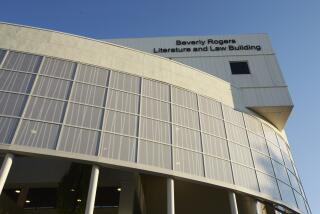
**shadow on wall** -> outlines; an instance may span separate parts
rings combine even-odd
[[[175,180],[175,210],[177,214],[190,214],[199,213],[203,214],[220,213],[230,213],[229,203],[228,198],[228,194],[226,190],[216,189],[211,186],[209,189],[207,185],[196,184],[180,180]],[[158,177],[149,175],[142,175],[142,182],[144,190],[147,213],[157,214],[161,214],[166,213],[166,178],[162,177]]]

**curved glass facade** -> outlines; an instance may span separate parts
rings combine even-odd
[[[283,137],[264,121],[247,114],[235,110],[214,100],[175,86],[145,78],[107,69],[64,60],[13,51],[0,50],[0,143],[40,148],[48,150],[94,156],[151,166],[155,169],[172,170],[187,175],[197,176],[238,186],[264,194],[278,201],[283,201],[286,205],[300,209],[302,213],[309,213],[306,198],[287,143]]]

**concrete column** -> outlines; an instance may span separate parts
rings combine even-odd
[[[88,194],[87,197],[86,207],[85,214],[93,214],[95,201],[96,192],[97,188],[99,173],[99,167],[95,165],[93,165],[92,168],[90,181]]]
[[[231,214],[238,214],[238,210],[236,196],[234,192],[230,192],[228,193],[229,195],[229,199]]]
[[[167,214],[173,214],[175,213],[175,209],[174,192],[174,180],[172,178],[168,178],[167,181]]]
[[[11,153],[7,154],[6,155],[2,164],[0,171],[0,196],[2,192],[2,191],[8,175],[11,167],[12,166],[13,158],[14,157],[13,154],[9,154]]]

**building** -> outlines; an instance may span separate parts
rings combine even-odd
[[[117,213],[121,214],[172,213],[311,213],[299,176],[294,164],[284,128],[293,106],[289,93],[267,35],[263,34],[219,36],[148,38],[136,39],[117,39],[106,41],[91,39],[59,32],[5,23],[0,23],[0,149],[2,157],[2,165],[0,173],[0,213]]]

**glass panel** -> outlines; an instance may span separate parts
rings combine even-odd
[[[172,117],[173,123],[178,124],[183,126],[192,128],[197,129],[199,129],[199,121],[198,112],[188,109],[173,105],[172,106]]]
[[[277,199],[275,200],[280,200],[280,195],[276,180],[276,179],[272,177],[262,173],[258,172],[257,173],[258,180],[259,182],[259,186],[262,193],[272,196],[272,198]]]
[[[294,169],[293,165],[290,159],[290,157],[283,153],[282,154],[286,167],[293,173],[295,172]]]
[[[221,104],[218,102],[208,98],[200,96],[198,96],[199,102],[199,108],[200,112],[202,112],[219,118],[222,119],[222,113]]]
[[[252,169],[245,167],[244,166],[232,163],[233,172],[234,174],[235,184],[236,184],[255,191],[259,191],[255,171]]]
[[[103,110],[99,108],[87,106],[71,103],[69,103],[68,110],[68,112],[66,116],[66,123],[72,125],[96,129],[100,129],[102,116],[102,112]]]
[[[277,178],[284,182],[288,184],[290,184],[288,176],[286,170],[284,166],[274,161],[272,161],[275,172]]]
[[[250,149],[247,148],[237,144],[229,142],[229,146],[231,159],[232,161],[243,164],[248,166],[253,167],[253,164],[251,156]]]
[[[0,143],[3,144],[10,144],[15,131],[19,121],[18,119],[7,118],[5,117],[0,117]]]
[[[132,94],[124,92],[114,90],[110,89],[108,92],[107,98],[107,102],[106,107],[111,109],[115,109],[115,110],[133,113],[137,114],[138,113],[139,103],[139,96],[137,95]]]
[[[224,181],[225,182],[229,183],[233,183],[231,168],[231,165],[229,161],[222,160],[217,158],[208,156],[203,156],[205,157],[206,177],[216,180]]]
[[[10,51],[7,57],[4,62],[2,67],[8,69],[22,71],[37,73],[39,67],[41,62],[42,57],[30,54],[19,53],[11,51]]]
[[[307,208],[306,207],[305,202],[303,198],[300,194],[295,191],[294,190],[294,194],[297,201],[298,207],[303,214],[308,214]]]
[[[275,131],[274,133],[273,129],[268,126],[264,124],[262,124],[263,126],[263,128],[266,139],[278,146],[278,142],[276,138]]]
[[[242,113],[235,110],[228,106],[222,105],[223,112],[224,118],[227,121],[231,122],[231,123],[239,126],[244,128],[244,122],[243,118]]]
[[[66,102],[59,101],[47,99],[36,97],[31,97],[27,109],[26,108],[25,118],[31,118],[40,120],[51,121],[59,123],[62,122],[62,114],[65,107]]]
[[[194,150],[201,151],[201,147],[200,132],[185,128],[177,126],[173,126],[173,141],[174,145],[179,146],[184,148],[188,148]]]
[[[200,176],[203,176],[204,173],[203,168],[203,162],[202,155],[198,153],[192,152],[186,150],[175,148],[174,149],[174,168],[176,171],[180,171],[185,173],[192,174]]]
[[[283,164],[283,162],[281,152],[279,148],[273,144],[269,142],[268,141],[268,146],[271,158],[277,161],[278,162]]]
[[[95,155],[97,150],[99,133],[100,132],[70,127],[65,126],[62,131],[58,148],[60,150],[69,152],[85,154],[90,155]]]
[[[45,59],[41,68],[40,73],[43,74],[56,77],[69,79],[73,79],[74,74],[76,66],[76,63],[68,62],[68,61],[50,58],[45,58]]]
[[[26,93],[30,93],[31,88],[35,78],[35,75],[22,73],[16,72],[7,71],[3,70],[0,70],[0,90],[12,91],[17,92]]]
[[[104,130],[112,132],[119,133],[127,135],[136,136],[137,134],[137,127],[138,117],[136,116],[124,113],[117,112],[109,110],[106,110],[104,119],[105,121],[104,126]]]
[[[164,143],[171,144],[171,136],[170,125],[171,124],[158,121],[145,118],[141,118],[140,123],[141,121],[140,130],[140,135],[138,135],[142,138],[151,140],[156,141],[162,142]]]
[[[247,133],[250,145],[251,148],[254,149],[258,150],[258,151],[263,153],[267,155],[269,155],[269,154],[266,142],[264,138],[254,134],[249,131]]]
[[[156,166],[162,168],[171,169],[171,147],[169,146],[151,142],[149,141],[145,141],[141,140],[138,147],[139,149],[139,163]]]
[[[290,172],[288,172],[289,177],[291,185],[297,192],[301,193],[299,184],[297,179],[295,175]]]
[[[178,105],[196,110],[198,110],[197,103],[197,98],[195,93],[190,92],[186,90],[175,87],[172,87],[172,92],[171,90],[172,98],[172,103],[178,104]]]
[[[8,115],[21,116],[25,104],[27,99],[27,96],[16,94],[0,92],[0,104],[1,102],[0,109],[0,114],[4,115]]]
[[[279,143],[280,148],[282,151],[283,152],[288,155],[289,155],[287,147],[287,143],[285,141],[281,136],[277,134],[277,138]]]
[[[102,156],[108,158],[122,160],[126,161],[135,162],[136,146],[136,138],[126,137],[124,136],[107,133],[102,133],[101,143],[100,156]]]
[[[5,56],[6,52],[6,50],[0,49],[0,67],[2,62],[2,61]]]
[[[140,93],[140,78],[138,77],[122,73],[113,71],[111,75],[111,77],[109,85],[112,88],[130,92],[135,93]]]
[[[170,120],[170,104],[165,102],[158,101],[156,100],[143,97],[141,97],[141,115],[157,119],[168,121]]]
[[[297,207],[296,201],[295,200],[293,191],[291,187],[280,181],[278,181],[278,183],[282,200],[283,201],[295,207]]]
[[[83,82],[91,83],[91,84],[103,86],[107,86],[107,84],[109,76],[109,71],[105,69],[87,65],[79,64],[78,65],[78,66],[76,78],[75,80]]]
[[[60,127],[60,125],[50,124],[41,122],[37,122],[33,121],[23,120],[20,127],[17,131],[18,131],[16,139],[14,143],[15,144],[26,146],[30,146],[39,148],[43,148],[54,149],[56,145],[57,140]]]
[[[248,139],[247,137],[246,130],[237,126],[233,125],[229,123],[225,123],[225,124],[227,135],[228,140],[230,140],[249,147]]]
[[[204,153],[220,157],[227,159],[229,159],[228,149],[227,145],[227,141],[223,139],[215,137],[210,135],[202,134],[203,151]]]
[[[92,86],[87,84],[78,83],[74,83],[70,97],[70,100],[76,101],[76,102],[88,104],[98,106],[102,106],[104,105],[105,95],[105,88]]]
[[[246,128],[253,132],[253,133],[257,134],[261,136],[264,136],[262,127],[261,122],[257,119],[249,115],[245,114],[243,114],[246,126]]]
[[[201,125],[201,130],[204,132],[217,136],[224,138],[226,138],[225,133],[225,127],[223,121],[214,117],[209,116],[201,113],[200,115]]]
[[[34,95],[38,95],[42,96],[55,98],[67,100],[69,95],[69,90],[71,86],[71,81],[62,80],[53,78],[39,76],[35,85],[33,93]]]
[[[270,175],[274,176],[273,168],[272,165],[271,160],[270,158],[266,156],[261,154],[254,151],[252,151],[252,153],[255,165],[255,168],[263,172],[270,174]]]
[[[143,81],[143,85],[142,94],[146,96],[162,100],[166,101],[170,101],[169,89],[169,85],[161,83],[161,82],[144,79]]]
[[[230,62],[231,73],[234,75],[245,74],[250,74],[249,65],[248,67],[248,62],[246,61],[239,61],[235,62]]]

